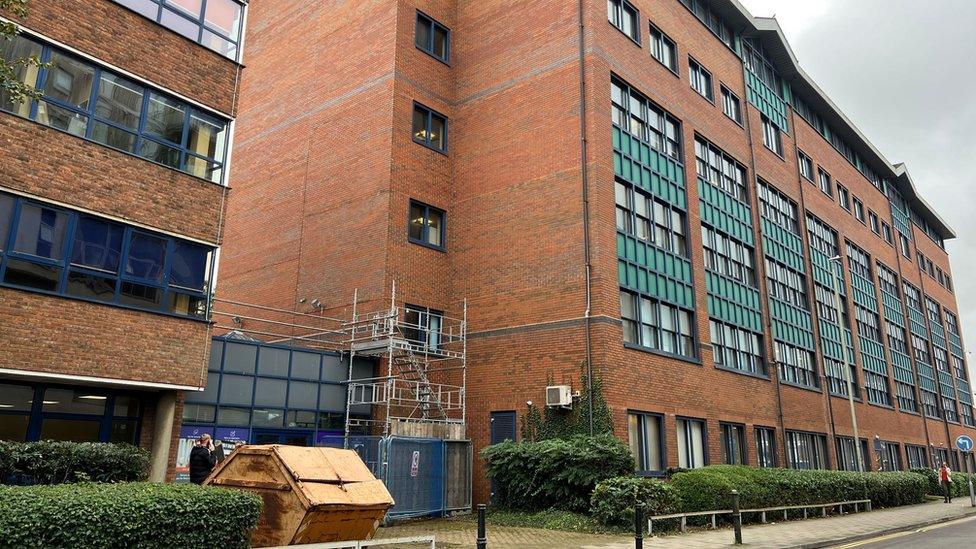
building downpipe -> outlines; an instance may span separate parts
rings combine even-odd
[[[585,304],[584,319],[584,331],[586,363],[589,435],[594,435],[594,398],[592,388],[593,373],[591,339],[591,272],[588,187],[586,101],[585,79],[584,4],[583,0],[578,0],[578,27],[580,99],[579,103],[581,172],[582,202],[582,215],[584,247]]]

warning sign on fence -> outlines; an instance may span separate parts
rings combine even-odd
[[[419,471],[420,451],[413,451],[412,458],[410,474],[411,477],[417,477]]]

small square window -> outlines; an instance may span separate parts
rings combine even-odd
[[[450,30],[430,17],[418,11],[417,13],[415,41],[417,48],[446,63],[450,61]]]
[[[412,129],[414,141],[441,152],[446,152],[448,145],[447,137],[448,125],[447,118],[440,114],[415,102],[413,114],[413,124]]]
[[[410,206],[409,219],[408,238],[411,242],[443,250],[445,245],[445,215],[444,211],[416,201],[411,201]]]

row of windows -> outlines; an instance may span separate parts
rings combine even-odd
[[[612,121],[621,128],[647,143],[653,148],[681,163],[681,146],[680,123],[663,110],[652,103],[644,96],[621,81],[614,78],[611,83]]]
[[[783,98],[783,83],[778,73],[771,63],[769,62],[761,44],[757,41],[750,38],[746,38],[742,40],[742,57],[745,68],[755,75],[773,91],[778,97]]]
[[[628,426],[629,444],[635,459],[637,472],[646,473],[660,473],[667,469],[667,455],[665,451],[665,432],[662,414],[631,412],[628,416]],[[677,445],[678,467],[687,469],[702,467],[709,463],[706,424],[704,420],[688,418],[676,418],[676,426],[675,441]],[[722,461],[727,464],[744,464],[748,462],[746,445],[745,428],[742,424],[721,423]],[[776,463],[774,429],[757,427],[755,431],[758,465],[762,467],[774,467]]]
[[[700,136],[695,136],[696,169],[698,176],[743,202],[748,202],[746,183],[746,168],[732,157]]]
[[[715,36],[728,47],[735,50],[735,36],[730,27],[724,20],[724,19],[712,10],[707,0],[680,0]]]
[[[695,357],[693,329],[693,313],[659,301],[622,290],[620,294],[624,341],[636,345],[690,358]]]
[[[649,195],[627,183],[617,180],[615,184],[616,226],[619,231],[636,237],[675,254],[687,257],[688,253],[685,232],[686,218],[684,212],[663,201]]]
[[[14,65],[15,79],[43,91],[43,99],[15,104],[8,96],[0,95],[0,109],[52,127],[208,180],[222,182],[228,130],[227,121],[216,118],[179,100],[141,85],[58,49],[19,35],[12,40],[0,42],[0,57],[10,62],[35,55],[50,66],[41,67]]]
[[[920,251],[916,251],[918,262],[921,272],[926,273],[932,278],[937,280],[939,284],[950,291],[953,289],[952,284],[951,277],[941,269],[941,267],[935,266],[931,259],[927,257]]]
[[[200,318],[207,317],[212,248],[183,240],[153,233],[107,220],[0,193],[0,281],[5,285],[54,293],[82,299]]]
[[[820,386],[814,363],[814,356],[811,351],[779,341],[775,341],[774,345],[781,381],[808,387],[816,388]]]
[[[0,384],[0,440],[9,441],[64,440],[80,442],[104,442],[138,444],[142,411],[140,397],[136,394],[119,392],[96,388],[66,388],[38,385]]]
[[[763,357],[762,336],[753,332],[714,320],[709,320],[710,335],[714,361],[716,365],[739,370],[759,375],[767,375],[766,366]]]
[[[235,0],[113,0],[191,40],[234,60],[239,59],[244,7],[242,2]]]

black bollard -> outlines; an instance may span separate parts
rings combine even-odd
[[[734,536],[734,541],[735,545],[742,545],[742,520],[740,510],[739,494],[737,490],[732,490],[732,508],[733,514]]]
[[[486,549],[487,547],[486,529],[485,525],[486,511],[486,504],[477,504],[477,549]]]
[[[643,510],[641,506],[637,505],[635,508],[635,549],[643,549]]]

